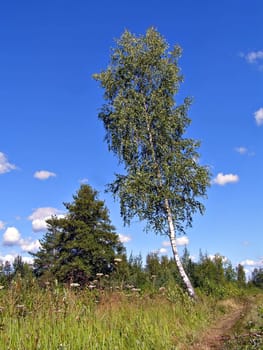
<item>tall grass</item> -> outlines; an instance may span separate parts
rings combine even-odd
[[[198,337],[198,333],[212,320],[217,310],[207,298],[204,302],[194,303],[176,286],[167,289],[163,294],[155,293],[141,294],[141,292],[96,291],[82,290],[74,290],[57,286],[40,289],[33,280],[25,286],[18,278],[10,287],[0,290],[0,350],[83,350],[87,349],[98,350],[166,350],[179,349],[186,344],[190,344]]]

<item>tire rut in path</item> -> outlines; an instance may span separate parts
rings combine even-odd
[[[231,335],[231,332],[237,323],[244,315],[249,306],[246,302],[243,304],[239,304],[235,306],[232,311],[226,314],[221,318],[216,321],[216,323],[212,324],[210,328],[209,328],[201,335],[200,340],[190,347],[189,346],[189,350],[221,350],[225,339]]]

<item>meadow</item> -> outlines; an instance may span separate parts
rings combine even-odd
[[[200,298],[198,303],[193,302],[180,288],[176,286],[160,291],[153,292],[106,290],[95,290],[72,288],[48,284],[44,287],[39,287],[35,280],[26,282],[19,278],[12,281],[10,286],[2,288],[0,292],[0,349],[5,350],[82,350],[86,349],[111,350],[135,350],[182,349],[196,341],[199,335],[220,313],[225,312],[222,306],[218,306],[212,297]]]

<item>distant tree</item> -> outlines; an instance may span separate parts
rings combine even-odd
[[[10,276],[12,272],[12,266],[10,262],[11,261],[5,261],[4,266],[3,264],[3,269],[4,273],[6,276]]]
[[[146,256],[146,270],[149,274],[150,276],[154,276],[156,277],[161,274],[161,266],[159,257],[157,253],[151,253]]]
[[[19,255],[17,256],[16,256],[14,260],[13,265],[14,274],[15,274],[19,273],[22,277],[22,275],[24,271],[24,263],[21,256]]]
[[[13,268],[14,276],[19,275],[24,278],[25,277],[31,278],[33,277],[32,272],[32,268],[28,263],[24,262],[21,256],[19,255],[15,257],[13,264]]]
[[[2,260],[0,260],[0,283],[1,285],[5,283],[6,281],[6,279],[4,269],[4,264]]]
[[[63,203],[68,212],[63,218],[54,217],[48,220],[48,230],[41,242],[41,247],[38,253],[32,254],[34,257],[34,266],[37,275],[43,275],[44,272],[50,273],[60,281],[64,282],[69,281],[83,283],[89,278],[95,278],[97,273],[111,273],[114,267],[114,259],[118,254],[122,254],[124,249],[118,238],[114,228],[111,224],[108,211],[103,201],[97,199],[98,192],[87,185],[82,185],[76,195],[73,196],[73,203]]]
[[[112,288],[113,287],[120,287],[121,289],[128,283],[130,274],[130,268],[126,253],[124,250],[123,254],[119,254],[117,259],[116,257],[114,261],[115,269],[114,267],[114,272],[111,276],[110,280]]]
[[[13,275],[12,265],[10,261],[6,260],[3,264],[2,262],[1,271],[1,283],[6,284],[6,283],[9,284],[11,282]]]
[[[174,259],[170,258],[170,260],[165,254],[159,257],[157,253],[149,253],[146,258],[146,264],[145,269],[147,273],[152,285],[158,288],[166,286],[171,286],[177,284],[183,284],[178,274],[178,269],[175,263]]]
[[[170,258],[170,260],[167,256],[163,255],[160,259],[161,271],[161,276],[159,280],[160,280],[160,286],[164,286],[170,283],[172,284],[176,283],[177,284],[181,284],[182,281],[178,273],[178,269],[174,259]]]
[[[237,273],[237,281],[239,286],[241,287],[245,286],[246,282],[246,276],[245,271],[243,265],[239,264],[236,269],[237,270],[236,275]]]
[[[225,269],[224,275],[225,273],[225,278],[227,282],[235,282],[237,279],[237,273],[236,269],[233,268],[232,263],[228,260],[225,264],[224,271]]]
[[[146,282],[146,275],[143,266],[142,254],[135,256],[131,253],[128,260],[129,270],[129,274],[127,282],[139,288],[144,286]]]
[[[13,268],[15,273],[18,272],[20,272],[21,271],[23,267],[23,264],[22,257],[19,255],[15,257],[13,264]]]
[[[219,254],[217,254],[213,257],[214,269],[214,280],[218,285],[223,284],[226,282],[225,276],[224,263],[225,258]]]
[[[190,256],[190,254],[187,248],[188,247],[185,247],[183,253],[181,260],[182,260],[182,263],[187,274],[192,282],[193,283],[195,271],[195,267],[196,265],[193,261]]]
[[[201,166],[198,161],[199,155],[197,150],[201,143],[184,135],[191,121],[187,115],[188,109],[191,102],[187,97],[181,105],[175,105],[174,97],[183,79],[178,66],[178,60],[181,54],[181,48],[177,46],[168,52],[168,45],[164,39],[155,29],[150,28],[144,36],[136,36],[127,31],[122,35],[112,53],[109,67],[104,71],[94,76],[105,90],[105,102],[98,117],[103,121],[106,131],[106,138],[110,150],[116,154],[125,167],[126,173],[122,175],[118,173],[114,182],[109,185],[109,190],[120,199],[121,214],[125,224],[130,224],[131,219],[136,215],[141,220],[146,220],[147,225],[146,229],[151,229],[157,233],[168,235],[179,272],[190,296],[195,298],[195,291],[184,269],[179,256],[176,241],[176,234],[183,233],[187,226],[191,226],[193,214],[197,211],[203,213],[204,207],[197,198],[206,196],[206,189],[210,181],[210,175],[207,167]]]
[[[200,261],[196,265],[194,271],[194,285],[199,288],[203,290],[207,294],[217,296],[222,296],[224,289],[223,287],[226,285],[226,281],[224,265],[224,258],[219,254],[214,255],[216,256],[211,257],[201,252],[200,255]]]
[[[261,288],[263,288],[263,268],[255,268],[252,272],[251,281],[254,286]]]

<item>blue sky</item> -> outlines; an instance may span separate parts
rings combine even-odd
[[[263,251],[263,65],[262,21],[263,5],[262,0],[223,0],[219,1],[199,0],[168,0],[98,1],[70,0],[22,1],[15,0],[0,2],[0,114],[1,126],[0,149],[0,256],[3,260],[10,259],[19,254],[28,259],[27,250],[36,250],[45,231],[45,219],[52,214],[63,215],[64,207],[62,203],[70,201],[82,182],[87,182],[100,193],[110,211],[110,217],[129,253],[145,255],[153,251],[170,254],[167,238],[143,232],[143,226],[135,219],[130,227],[123,227],[118,205],[104,189],[118,171],[118,161],[108,150],[104,138],[103,126],[96,116],[103,102],[101,89],[91,75],[105,69],[109,61],[110,48],[114,46],[114,39],[119,37],[126,28],[136,34],[142,34],[153,25],[166,39],[170,45],[179,44],[184,52],[179,62],[184,78],[179,94],[179,100],[186,96],[193,96],[193,104],[189,113],[192,123],[188,131],[189,135],[202,141],[200,150],[202,163],[209,166],[213,175],[207,198],[204,202],[206,209],[204,216],[196,215],[191,229],[177,241],[182,247],[186,244],[192,256],[198,259],[199,249],[210,254],[220,253],[230,259],[234,265],[242,262],[247,270],[262,265]]]

